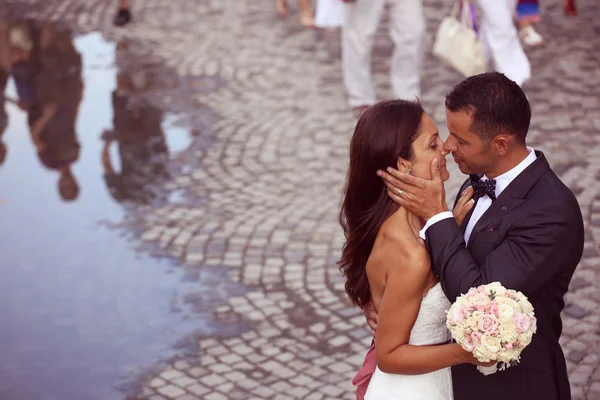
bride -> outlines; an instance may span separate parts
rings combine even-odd
[[[339,267],[346,277],[345,288],[352,302],[363,309],[372,302],[379,315],[375,341],[375,352],[377,364],[366,393],[366,400],[418,399],[437,400],[452,400],[451,366],[463,363],[479,364],[474,357],[455,343],[450,343],[451,338],[446,328],[446,313],[450,305],[430,267],[429,255],[418,236],[424,222],[397,205],[389,198],[383,182],[377,175],[377,171],[392,167],[422,178],[431,179],[430,165],[435,156],[440,159],[440,167],[445,181],[449,178],[442,146],[436,125],[418,103],[401,100],[379,102],[365,111],[358,121],[350,146],[350,161],[340,218],[346,239]],[[456,208],[464,210],[458,218],[464,218],[468,208],[460,205]],[[403,259],[407,249],[412,256]]]

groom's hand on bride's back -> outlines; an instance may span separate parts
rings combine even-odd
[[[363,311],[365,315],[368,324],[372,332],[373,337],[375,337],[378,321],[378,314],[375,308],[373,301],[372,300],[368,302]]]
[[[431,166],[432,181],[413,176],[407,173],[401,172],[390,167],[385,171],[378,171],[377,174],[383,179],[386,186],[389,197],[395,202],[406,209],[413,214],[426,220],[440,213],[448,210],[445,200],[445,191],[438,157],[433,159]]]

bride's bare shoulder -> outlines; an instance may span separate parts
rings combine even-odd
[[[399,269],[419,270],[426,274],[430,269],[430,263],[428,254],[425,247],[419,238],[409,229],[404,229],[396,225],[384,225],[381,228],[375,241],[371,255],[369,259],[369,263],[375,266],[384,266],[388,268]]]

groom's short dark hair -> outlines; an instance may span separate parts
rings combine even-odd
[[[452,112],[464,111],[470,113],[473,120],[471,130],[483,140],[488,142],[500,133],[506,133],[514,135],[521,143],[525,143],[525,139],[530,125],[531,117],[531,109],[526,95],[518,85],[501,73],[493,72],[472,76],[462,81],[446,96],[445,105],[448,110]]]

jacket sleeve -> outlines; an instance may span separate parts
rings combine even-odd
[[[581,257],[583,250],[583,226],[581,222],[581,215],[565,207],[564,203],[547,203],[522,220],[513,225],[506,238],[492,251],[487,256],[482,264],[477,264],[465,246],[462,233],[454,219],[443,220],[430,227],[427,232],[426,244],[431,257],[433,269],[440,280],[447,296],[452,302],[458,296],[467,292],[469,288],[497,281],[501,282],[505,287],[529,293],[534,293],[543,286],[571,260],[575,257]]]

